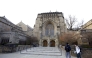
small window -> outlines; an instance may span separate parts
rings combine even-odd
[[[3,45],[9,43],[9,38],[3,38],[5,37],[1,38],[1,44]]]

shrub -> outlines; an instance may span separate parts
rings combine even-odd
[[[81,45],[82,48],[92,48],[92,46],[90,45]]]

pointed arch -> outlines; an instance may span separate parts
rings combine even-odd
[[[43,43],[43,47],[47,47],[47,40],[44,40]]]
[[[52,40],[50,42],[50,47],[55,47],[55,42],[56,41]]]
[[[56,35],[57,30],[56,32],[57,28],[56,22],[55,22],[52,20],[48,20],[44,22],[43,23],[43,29],[42,27],[43,31],[42,29],[43,33],[43,36],[46,36],[46,27],[49,23],[53,25],[54,27],[54,35]],[[52,32],[53,32],[53,31],[52,30]]]
[[[54,34],[54,25],[50,22],[52,21],[48,21],[45,27],[45,35],[48,36],[53,36]]]

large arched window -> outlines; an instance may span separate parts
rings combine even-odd
[[[54,28],[53,24],[49,22],[46,26],[45,29],[45,35],[49,36],[53,36],[54,34]]]

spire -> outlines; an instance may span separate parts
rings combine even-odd
[[[3,17],[5,18],[5,14]]]
[[[22,24],[22,19],[21,22]]]
[[[57,9],[56,12],[58,12]]]
[[[22,20],[21,21],[22,23]]]
[[[51,13],[51,10],[50,11]]]

